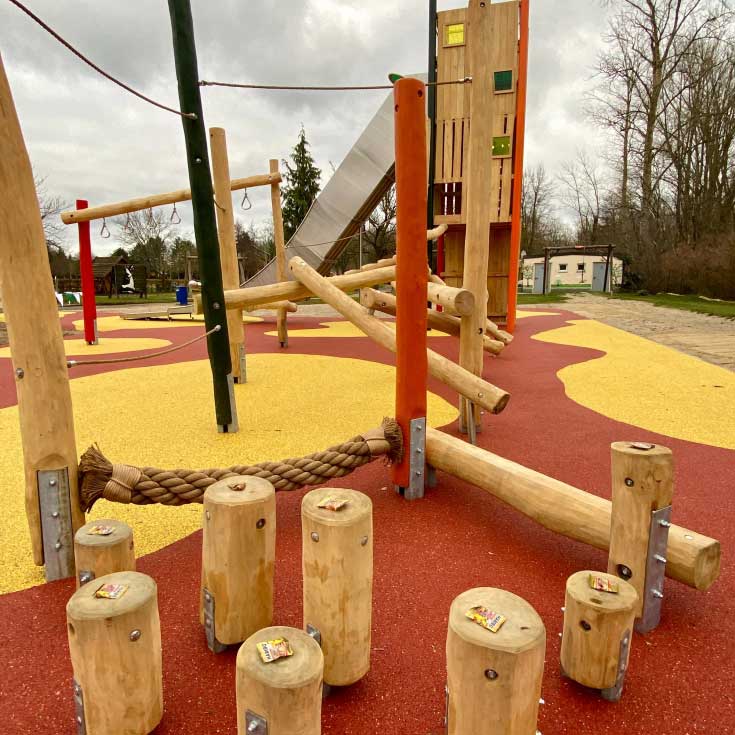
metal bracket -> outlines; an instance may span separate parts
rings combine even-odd
[[[470,443],[476,446],[477,442],[478,424],[476,417],[477,406],[472,401],[460,395],[460,407],[459,432],[463,434],[467,434]]]
[[[445,683],[445,709],[444,724],[445,732],[448,733],[449,723],[449,692],[448,683]]]
[[[204,622],[206,639],[208,648],[214,653],[217,654],[226,650],[227,646],[219,642],[216,637],[215,622],[215,600],[213,595],[205,588],[203,590],[203,602]]]
[[[238,432],[239,428],[237,413],[237,409],[234,392],[234,379],[232,373],[228,373],[227,380],[231,413],[231,423],[226,425],[218,425],[218,433],[234,433]]]
[[[89,570],[79,570],[78,573],[78,578],[80,586],[82,586],[90,582],[95,579],[95,575],[93,571]]]
[[[75,679],[73,679],[73,694],[75,713],[75,719],[77,731],[77,735],[86,735],[87,732],[83,698],[83,692],[81,687]]]
[[[307,634],[317,642],[320,647],[322,646],[322,638],[320,630],[308,622],[305,629]]]
[[[268,724],[266,718],[253,712],[250,710],[246,710],[245,717],[245,732],[249,735],[268,735]]]
[[[38,470],[37,479],[46,581],[52,581],[73,576],[75,572],[73,540],[73,533],[69,487],[68,467],[54,470]]]
[[[636,621],[635,630],[640,633],[646,633],[657,627],[660,621],[663,597],[669,531],[671,524],[671,518],[672,506],[667,506],[652,512],[645,577],[645,590],[641,617]]]
[[[409,465],[409,486],[404,488],[396,486],[396,490],[403,495],[407,500],[411,500],[423,498],[424,494],[426,470],[426,417],[411,419],[410,426],[410,435],[408,439]]]
[[[618,671],[616,681],[612,687],[600,690],[602,698],[611,702],[617,702],[621,699],[627,667],[628,654],[633,631],[628,630],[624,633],[620,643]]]
[[[238,357],[240,377],[234,380],[239,384],[243,384],[247,382],[247,363],[246,358],[245,345],[239,343],[238,348]]]
[[[427,464],[426,467],[426,487],[431,488],[437,487],[438,482],[436,472],[436,468],[431,465]]]

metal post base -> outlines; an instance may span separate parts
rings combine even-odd
[[[268,735],[268,724],[266,718],[249,710],[246,710],[245,717],[245,732],[249,735]]]
[[[424,497],[426,473],[426,457],[425,453],[426,439],[426,417],[410,420],[410,434],[408,438],[409,466],[409,487],[395,486],[396,491],[408,500],[420,499]]]
[[[232,420],[230,424],[224,425],[218,425],[218,433],[234,433],[238,432],[239,428],[237,413],[237,409],[234,392],[234,379],[231,373],[227,375],[227,379],[229,394],[231,414]]]
[[[52,470],[38,470],[37,475],[37,483],[46,581],[52,581],[69,577],[75,575],[75,567],[73,541],[73,535],[68,467]]]
[[[75,713],[76,731],[78,735],[86,735],[87,731],[86,726],[86,722],[84,709],[83,692],[81,687],[75,679],[73,679],[73,694]]]
[[[459,433],[467,434],[471,444],[477,445],[477,435],[482,429],[477,420],[477,408],[474,403],[461,396],[460,404]]]
[[[607,701],[613,702],[617,702],[621,699],[627,667],[628,654],[632,635],[632,631],[626,631],[621,639],[619,657],[619,664],[617,678],[615,683],[612,687],[600,690],[601,697]]]
[[[664,587],[666,564],[666,557],[672,507],[668,506],[652,512],[646,570],[644,599],[641,617],[636,621],[635,628],[636,632],[643,633],[649,632],[657,627],[660,621],[664,594]]]
[[[205,633],[207,645],[211,652],[218,654],[226,650],[227,646],[218,641],[216,637],[215,620],[215,600],[213,595],[205,588],[203,590],[203,606]]]

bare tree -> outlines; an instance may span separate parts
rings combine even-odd
[[[560,200],[567,209],[575,216],[577,223],[577,237],[579,244],[588,245],[598,245],[601,216],[602,212],[603,190],[600,171],[585,153],[579,152],[575,160],[564,164],[558,178],[561,188]]]
[[[549,226],[549,221],[553,208],[553,182],[542,163],[531,169],[527,169],[524,173],[522,190],[521,209],[522,235],[522,249],[530,255],[543,247],[542,239]]]
[[[168,255],[170,247],[170,241],[175,234],[176,228],[162,209],[155,210],[149,209],[127,214],[113,220],[118,228],[118,238],[122,244],[131,248],[130,254],[133,261],[145,265],[149,273],[155,273],[161,276],[168,272]]]
[[[67,204],[61,197],[49,194],[46,187],[46,177],[35,176],[34,180],[45,237],[48,246],[54,245],[60,247],[64,236],[66,227],[61,221],[59,216],[62,211],[67,208]]]

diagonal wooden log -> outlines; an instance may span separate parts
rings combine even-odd
[[[296,257],[290,260],[289,267],[294,276],[310,290],[314,292],[377,343],[394,352],[396,351],[396,333],[386,325],[366,312],[361,306],[309,266],[303,259]],[[428,350],[429,371],[436,378],[467,398],[493,413],[500,413],[506,406],[510,398],[510,394],[463,369],[451,361],[435,352]]]
[[[427,427],[426,444],[427,461],[430,465],[475,485],[508,504],[548,529],[603,550],[609,550],[612,508],[610,501],[549,477],[437,430]],[[698,590],[707,590],[719,576],[721,552],[719,541],[672,524],[669,534],[666,569],[666,575]]]
[[[232,290],[225,292],[225,305],[227,309],[246,309],[251,306],[281,301],[298,301],[314,295],[309,288],[298,282],[286,282]],[[341,290],[349,291],[390,282],[396,278],[395,264],[381,268],[370,268],[347,275],[336,276],[326,279],[331,285]],[[200,306],[200,298],[195,298],[197,314]]]
[[[395,316],[397,309],[397,299],[395,295],[378,291],[374,289],[361,289],[361,303],[365,308],[372,309]],[[451,315],[431,310],[427,310],[428,323],[431,328],[455,336],[460,336],[461,319]],[[495,355],[499,354],[506,346],[501,342],[483,335],[483,346],[486,351]]]

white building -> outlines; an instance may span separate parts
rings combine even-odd
[[[550,270],[548,281],[551,287],[558,286],[587,284],[591,286],[595,263],[605,263],[606,257],[599,255],[588,255],[580,254],[553,256],[550,260]],[[533,284],[536,265],[543,266],[544,260],[543,256],[535,258],[524,258],[521,263],[521,271],[523,278],[523,288],[530,288]],[[612,282],[614,286],[620,285],[623,272],[623,263],[621,259],[613,257],[612,276]]]

